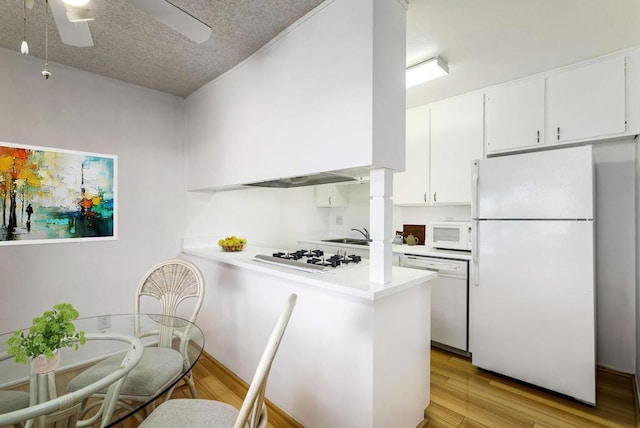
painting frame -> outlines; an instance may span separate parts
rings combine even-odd
[[[118,159],[116,155],[6,142],[0,142],[0,246],[101,241],[118,240]]]

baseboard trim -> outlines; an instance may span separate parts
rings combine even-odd
[[[207,367],[213,371],[216,376],[226,387],[235,392],[238,396],[243,397],[246,395],[249,385],[234,373],[204,350],[199,360],[206,360]],[[275,427],[280,428],[304,428],[304,426],[298,422],[285,412],[274,404],[269,400],[265,398],[265,403],[267,408],[269,423]]]

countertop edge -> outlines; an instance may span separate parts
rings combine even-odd
[[[410,273],[410,278],[395,281],[380,290],[364,290],[332,282],[325,275],[302,272],[266,264],[253,260],[252,255],[243,255],[244,251],[237,253],[224,252],[213,246],[186,246],[182,248],[182,253],[229,265],[248,269],[273,276],[280,277],[310,285],[342,294],[373,301],[398,293],[418,285],[427,283],[437,277],[436,273],[432,272],[405,268],[393,267],[394,273]],[[267,251],[276,251],[271,249],[263,249]]]

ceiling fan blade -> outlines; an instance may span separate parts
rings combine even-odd
[[[62,0],[49,0],[49,4],[61,39],[64,44],[79,47],[86,47],[94,45],[91,33],[87,22],[70,22],[67,17],[67,10]]]
[[[211,34],[211,27],[174,5],[167,1],[161,0],[126,0],[130,3],[158,21],[163,23],[178,32],[197,43],[202,43],[209,39]]]

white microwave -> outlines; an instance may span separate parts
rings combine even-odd
[[[439,249],[447,249],[468,251],[472,251],[471,232],[471,222],[433,222],[428,224],[427,239],[427,246]]]

